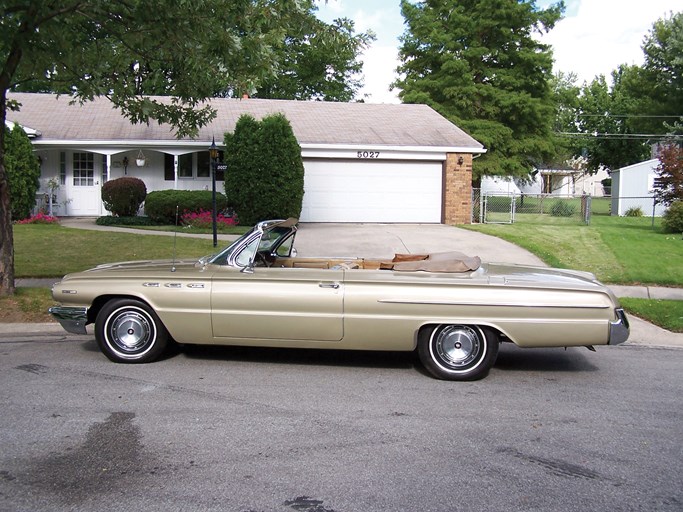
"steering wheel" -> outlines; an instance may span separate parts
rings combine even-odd
[[[255,258],[257,261],[263,263],[263,266],[268,267],[270,267],[270,264],[268,260],[264,254],[260,252],[257,252]]]

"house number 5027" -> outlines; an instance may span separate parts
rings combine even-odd
[[[357,158],[362,159],[370,159],[379,158],[380,152],[378,151],[358,151],[357,154]]]

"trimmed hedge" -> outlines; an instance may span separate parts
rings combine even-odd
[[[198,213],[202,210],[212,211],[212,192],[201,190],[197,191],[177,190],[162,190],[148,193],[145,205],[145,213],[154,223],[175,225],[176,221],[176,210],[178,214],[178,222],[180,222],[180,217],[183,213],[190,212]],[[217,211],[221,211],[227,208],[227,199],[225,195],[217,192],[216,199]]]
[[[104,206],[113,216],[120,217],[131,217],[136,215],[147,194],[146,186],[142,180],[138,178],[127,176],[108,181],[102,186],[101,195]]]
[[[96,219],[96,224],[104,226],[147,226],[154,225],[150,218],[145,216],[125,217],[103,216]]]

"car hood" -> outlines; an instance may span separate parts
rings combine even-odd
[[[169,260],[148,260],[119,262],[103,264],[85,271],[66,275],[62,280],[69,280],[83,277],[92,278],[96,278],[100,277],[104,278],[119,274],[124,272],[129,275],[138,273],[142,276],[157,275],[163,273],[180,272],[203,268],[203,266],[198,260]]]

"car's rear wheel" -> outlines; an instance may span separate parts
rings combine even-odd
[[[156,314],[149,306],[142,302],[130,299],[116,299],[107,302],[97,315],[95,326],[95,334],[98,345],[104,354],[112,361],[126,363],[146,363],[156,360],[166,349],[169,339],[168,333]]]
[[[499,341],[496,331],[478,326],[460,325],[438,325],[431,328],[422,329],[418,343],[418,351],[421,362],[430,373],[439,379],[452,380],[475,380],[485,377],[495,362],[498,353]]]

